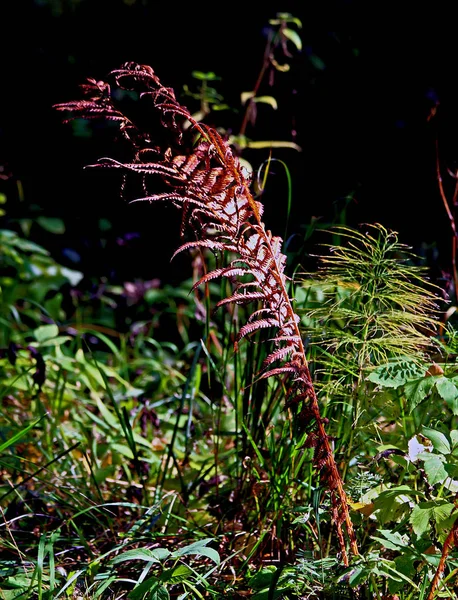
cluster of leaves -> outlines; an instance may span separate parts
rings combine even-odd
[[[321,258],[319,271],[294,280],[295,311],[278,289],[289,285],[279,238],[264,230],[261,202],[251,196],[236,151],[276,144],[247,140],[244,129],[255,120],[257,104],[276,106],[275,98],[258,94],[258,87],[241,99],[248,106],[239,135],[225,140],[201,121],[226,107],[214,86],[215,74],[194,72],[202,86],[198,93],[184,91],[200,105],[194,114],[188,113],[146,68],[137,68],[134,83],[153,81],[149,94],[162,109],[169,127],[176,135],[178,115],[187,119],[184,130],[196,133],[187,156],[160,152],[158,148],[139,149],[133,163],[104,162],[119,170],[163,177],[176,190],[145,196],[150,200],[167,198],[184,207],[183,226],[192,220],[196,237],[181,247],[193,250],[193,278],[175,289],[156,281],[101,286],[95,295],[80,287],[83,275],[58,265],[45,249],[11,230],[0,230],[0,378],[0,513],[0,598],[130,598],[134,600],[180,598],[363,598],[419,600],[456,596],[458,457],[458,380],[455,328],[439,326],[438,290],[428,284],[415,256],[381,225],[368,225],[361,231],[343,227],[332,230],[338,239]],[[329,487],[329,455],[320,454],[320,436],[331,442],[360,550],[347,560],[341,529],[344,518]],[[300,46],[297,19],[283,13],[274,19],[261,73],[285,70],[274,52]],[[92,79],[86,90],[94,96],[73,106],[102,112],[121,122],[123,135],[139,144],[145,142],[131,121],[112,109],[107,86]],[[117,330],[119,306],[129,307],[129,321]],[[297,358],[305,339],[312,371]],[[316,401],[318,430],[310,426],[310,400]],[[293,387],[280,379],[260,377],[263,369],[271,375],[294,376]],[[248,301],[261,302],[253,314]],[[116,73],[124,82],[130,73]]]

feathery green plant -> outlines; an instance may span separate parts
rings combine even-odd
[[[405,359],[424,366],[424,372],[428,367],[428,358],[437,347],[434,337],[437,328],[438,290],[427,281],[424,269],[414,263],[415,257],[407,246],[399,242],[397,234],[377,223],[356,230],[341,225],[332,229],[342,242],[338,245],[330,245],[328,254],[319,256],[319,272],[305,278],[298,292],[298,303],[302,297],[309,307],[302,312],[304,326],[310,335],[314,362],[314,374],[321,401],[327,404],[326,416],[337,423],[336,437],[341,448],[346,448],[346,466],[354,450],[354,434],[360,430],[372,425],[379,409],[371,406],[373,395],[366,379],[371,369],[394,359]],[[319,305],[313,309],[313,302]]]

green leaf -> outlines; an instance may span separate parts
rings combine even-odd
[[[260,590],[269,587],[276,570],[275,566],[267,566],[259,571],[252,577],[249,580],[249,588],[256,590]]]
[[[383,538],[372,536],[372,539],[376,539],[382,543],[385,547],[390,549],[397,550],[406,546],[406,542],[404,538],[397,532],[393,532],[390,530],[381,529],[379,532],[383,537]],[[390,543],[392,545],[386,545]]]
[[[309,54],[309,59],[312,64],[316,69],[321,71],[325,69],[326,65],[322,59],[318,56],[314,54]]]
[[[198,80],[203,81],[217,81],[221,80],[221,77],[217,76],[214,72],[208,72],[206,73],[198,71],[193,71],[192,73],[192,77]]]
[[[429,439],[432,443],[435,450],[445,455],[450,454],[451,450],[450,442],[447,438],[444,433],[428,427],[422,427],[422,434]]]
[[[419,494],[418,490],[414,490],[405,485],[401,485],[396,487],[381,491],[373,500],[376,513],[377,520],[382,524],[395,520],[409,509],[409,500],[408,496],[415,496]]]
[[[414,495],[412,496],[421,495],[425,495],[417,490],[413,489],[406,485],[401,485],[381,491],[378,495],[374,500],[375,503],[382,502],[387,499],[391,499],[401,495]]]
[[[65,225],[63,220],[59,218],[45,217],[41,216],[37,218],[37,222],[42,228],[51,233],[56,234],[61,234],[65,233]]]
[[[242,92],[241,95],[241,104],[244,105],[248,101],[255,96],[255,92],[253,91],[249,91],[247,92]]]
[[[302,50],[302,42],[301,38],[297,32],[295,30],[287,28],[284,28],[282,31],[283,35],[296,46],[297,50],[300,51]]]
[[[428,481],[430,485],[434,485],[437,483],[442,483],[448,478],[448,474],[444,466],[445,458],[441,455],[433,454],[426,452],[421,454],[417,457],[424,461],[424,468]]]
[[[170,598],[168,591],[162,584],[162,582],[156,577],[150,577],[134,588],[127,596],[129,600],[143,600],[148,593],[147,600],[169,600]]]
[[[189,579],[189,576],[193,574],[193,570],[185,565],[180,565],[166,570],[160,575],[160,580],[165,583],[172,584],[176,584],[181,582],[181,581]]]
[[[429,396],[435,384],[435,377],[426,377],[424,378],[409,382],[405,384],[404,390],[410,413],[422,402]]]
[[[50,325],[45,325],[41,326],[34,330],[34,336],[38,343],[43,343],[57,337],[59,333],[59,329],[57,325],[53,324],[48,324]]]
[[[47,417],[47,413],[41,417],[37,420],[25,427],[9,439],[4,442],[0,445],[0,453],[4,452],[7,448],[13,445],[18,441],[32,429],[41,421],[46,417]]]
[[[410,516],[409,521],[415,533],[420,538],[424,533],[430,529],[429,521],[433,516],[434,511],[433,507],[429,506],[432,503],[420,503],[414,507]]]
[[[93,597],[95,599],[101,597],[104,592],[109,588],[111,584],[115,582],[117,578],[116,575],[111,575],[113,576],[108,577],[96,590]]]
[[[286,588],[277,589],[273,591],[269,589],[258,592],[251,596],[251,600],[280,600],[283,598],[285,598],[284,593],[291,591]]]
[[[158,548],[151,550],[143,548],[139,548],[137,549],[129,550],[115,557],[111,560],[111,564],[116,564],[127,561],[132,560],[140,560],[149,562],[160,563],[170,557],[171,553],[167,550],[163,548]]]
[[[452,405],[457,401],[458,397],[458,389],[454,383],[449,379],[445,377],[441,376],[436,383],[436,388],[440,396],[445,400],[447,404]]]
[[[390,541],[390,540],[376,536],[371,536],[371,540],[372,539],[379,542],[384,548],[391,550],[399,551],[401,546],[399,544],[395,544]]]
[[[417,571],[416,566],[414,563],[415,558],[419,556],[414,553],[410,550],[405,553],[398,556],[394,559],[397,571],[403,574],[408,577],[414,577]],[[409,548],[405,548],[406,551]]]
[[[413,510],[409,520],[417,536],[420,537],[431,527],[429,523],[432,519],[436,525],[437,531],[440,531],[447,522],[454,508],[454,504],[451,503],[444,500],[437,500],[439,501],[420,502]]]
[[[442,528],[444,524],[448,521],[451,514],[454,509],[454,504],[444,501],[435,506],[434,511],[434,519],[436,523],[436,526],[438,530]]]
[[[120,424],[118,420],[100,399],[97,396],[95,400],[102,417],[109,426],[117,431],[120,427]]]
[[[49,346],[59,346],[69,341],[71,341],[74,339],[70,336],[57,336],[57,337],[50,339],[48,339],[43,342],[37,343],[39,342],[31,342],[29,345],[33,347],[38,347],[42,345]]]
[[[369,574],[368,569],[365,569],[361,567],[356,567],[352,572],[350,576],[348,581],[351,587],[354,587],[359,584],[365,581],[367,578]]]
[[[295,17],[290,13],[285,12],[281,12],[276,14],[277,18],[269,20],[269,24],[278,26],[285,23],[292,23],[296,24],[300,28],[302,28],[302,24],[301,20]]]
[[[385,388],[393,388],[395,389],[423,375],[423,370],[414,361],[407,359],[400,359],[381,365],[371,372],[367,379],[372,382]]]
[[[270,96],[259,96],[254,98],[254,102],[257,103],[265,103],[271,105],[274,110],[278,110],[278,105],[276,100],[274,97]]]
[[[285,141],[279,141],[268,140],[264,141],[247,141],[246,147],[254,149],[271,148],[289,148],[294,149],[300,152],[302,148],[293,142]]]
[[[207,544],[215,540],[212,538],[204,538],[206,539],[200,540],[173,552],[171,557],[178,558],[187,555],[200,555],[205,556],[209,558],[217,564],[220,564],[220,559],[219,555],[217,551],[211,548],[206,547]]]
[[[117,452],[121,455],[130,460],[134,459],[134,454],[132,450],[129,446],[123,444],[117,443],[112,443],[111,447]]]

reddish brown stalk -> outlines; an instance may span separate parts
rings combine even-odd
[[[455,290],[455,297],[458,301],[458,275],[456,261],[458,239],[455,219],[447,199],[444,188],[441,174],[438,144],[436,139],[436,171],[440,195],[443,202],[452,232],[452,267],[453,279]],[[458,193],[458,180],[457,182],[452,201],[452,205],[454,207]]]
[[[275,328],[274,351],[266,358],[260,378],[285,374],[289,379],[288,406],[295,406],[298,427],[310,431],[305,446],[314,449],[314,464],[330,494],[333,518],[344,564],[348,566],[349,561],[343,528],[352,554],[357,556],[358,550],[344,487],[325,428],[307,362],[299,325],[300,319],[294,311],[286,286],[285,264],[287,258],[281,251],[282,239],[266,230],[262,218],[263,205],[254,199],[250,191],[250,182],[229,145],[216,130],[194,120],[187,109],[179,105],[171,89],[163,87],[151,67],[129,63],[112,73],[118,86],[123,89],[140,91],[140,97],[151,101],[160,114],[164,128],[174,137],[173,143],[164,147],[153,146],[154,135],[140,131],[131,120],[124,117],[107,97],[108,84],[91,81],[84,89],[90,100],[58,105],[57,110],[71,110],[75,116],[104,116],[120,123],[121,132],[133,145],[135,152],[134,160],[125,164],[106,158],[97,165],[121,170],[124,174],[135,173],[144,178],[144,197],[133,199],[148,201],[167,200],[183,210],[181,234],[190,229],[195,238],[183,244],[177,251],[208,248],[214,252],[233,256],[228,265],[206,272],[193,288],[218,278],[225,277],[233,284],[234,293],[216,306],[232,303],[247,305],[254,301],[263,307],[253,312],[239,331],[235,343],[235,351],[242,339],[263,328]],[[172,191],[158,194],[149,191],[152,176],[159,177]],[[187,130],[195,135],[190,148],[183,143],[184,131],[179,121],[192,125]],[[178,155],[177,146],[183,153]]]
[[[458,546],[458,520],[456,520],[453,525],[450,532],[447,537],[443,545],[442,553],[441,558],[431,585],[427,600],[433,600],[438,586],[441,579],[443,575],[448,555],[453,548]]]

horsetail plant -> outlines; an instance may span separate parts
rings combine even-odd
[[[185,250],[209,250],[224,261],[201,277],[194,285],[193,290],[218,278],[224,278],[231,283],[231,294],[219,301],[214,309],[232,304],[256,306],[235,337],[235,352],[243,339],[263,329],[274,330],[274,349],[265,360],[259,378],[284,377],[287,391],[286,403],[294,415],[296,427],[308,433],[305,446],[313,449],[314,464],[330,495],[332,516],[344,565],[349,565],[348,545],[351,554],[358,555],[358,548],[342,478],[338,469],[314,388],[299,327],[300,318],[295,312],[288,292],[285,271],[286,256],[282,252],[282,239],[267,230],[262,220],[263,206],[250,192],[250,175],[244,170],[229,144],[214,128],[195,120],[187,109],[179,104],[172,89],[163,86],[151,67],[134,63],[126,63],[109,74],[116,88],[135,94],[158,111],[162,128],[161,135],[142,129],[118,107],[109,83],[89,79],[82,86],[84,99],[55,105],[56,110],[71,112],[64,122],[77,118],[91,119],[104,118],[117,123],[122,136],[133,151],[132,160],[125,162],[103,157],[95,166],[119,170],[123,176],[122,190],[126,189],[127,175],[133,172],[142,178],[142,194],[130,201],[168,201],[182,210],[181,237],[188,231],[195,237],[180,246],[173,256]],[[158,192],[153,191],[152,182],[157,184]]]

